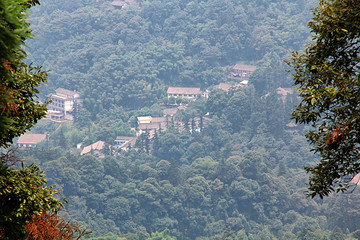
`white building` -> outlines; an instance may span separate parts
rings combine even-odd
[[[72,120],[72,116],[71,113],[74,109],[74,104],[79,101],[80,97],[79,93],[74,91],[66,90],[68,89],[58,88],[55,92],[57,93],[49,95],[49,97],[51,101],[49,105],[48,106],[48,115],[50,115],[50,118],[56,120],[61,119],[65,119]]]

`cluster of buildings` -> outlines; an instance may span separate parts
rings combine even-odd
[[[231,89],[235,90],[244,87],[248,85],[249,79],[250,77],[256,69],[256,66],[248,65],[236,64],[232,69],[228,75],[227,80],[231,82],[235,82],[234,84],[228,83],[221,83],[213,87],[213,89],[219,89],[223,90],[227,92]],[[208,90],[203,91],[199,88],[179,87],[169,87],[167,91],[167,97],[170,98],[185,98],[190,100],[194,100],[201,97],[208,98],[210,91]]]
[[[105,157],[106,153],[116,154],[116,152],[123,151],[127,151],[135,147],[136,142],[141,135],[146,133],[148,138],[150,141],[154,138],[155,134],[164,131],[173,125],[179,131],[184,131],[185,127],[183,122],[171,120],[172,116],[170,116],[158,117],[145,116],[137,117],[137,127],[135,128],[136,136],[118,136],[115,140],[113,145],[109,145],[102,141],[98,141],[90,145],[83,148],[80,155],[92,155],[101,158]],[[195,125],[195,131],[201,131],[201,123],[205,128],[209,123],[211,119],[204,117],[200,121],[200,117],[195,118],[190,120],[188,124],[189,127],[193,121]]]
[[[127,136],[118,136],[112,146],[102,141],[99,141],[83,148],[80,155],[86,155],[90,154],[99,157],[103,157],[106,151],[113,151],[113,149],[122,150],[126,151],[135,146],[138,137],[146,132],[150,140],[154,137],[155,133],[167,130],[170,127],[174,127],[180,132],[188,129],[191,131],[199,131],[209,123],[210,119],[206,117],[201,118],[197,117],[190,119],[186,126],[183,121],[174,120],[174,116],[178,110],[186,110],[186,105],[177,105],[179,106],[163,109],[163,117],[141,116],[137,117],[137,122],[136,126],[133,130],[136,132],[136,136],[131,137]],[[76,108],[81,106],[81,98],[78,92],[69,90],[62,88],[57,88],[54,94],[49,95],[50,102],[48,108],[47,117],[51,120],[56,121],[73,120]],[[236,64],[228,75],[228,79],[237,84],[224,83],[214,86],[214,89],[221,89],[227,92],[231,89],[235,89],[247,86],[250,75],[256,70],[256,66]],[[199,88],[181,87],[168,87],[167,94],[167,98],[185,98],[189,100],[195,100],[201,97],[205,98],[209,98],[209,90],[203,91]],[[30,149],[34,147],[39,143],[48,139],[48,134],[24,134],[19,138],[17,143],[19,148],[24,149]],[[111,5],[123,8],[129,5],[136,4],[136,1],[126,0],[114,0]],[[282,89],[278,89],[279,95],[283,95],[290,94],[290,90]]]

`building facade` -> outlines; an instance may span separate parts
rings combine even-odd
[[[79,93],[77,92],[61,88],[58,88],[55,92],[57,93],[49,95],[49,98],[51,101],[48,106],[48,114],[51,119],[56,120],[66,119],[71,120],[73,119],[72,113],[74,109],[75,103],[79,103],[80,97]]]
[[[229,75],[228,74],[228,79],[237,80],[249,80],[249,78],[253,73],[256,69],[256,66],[250,65],[248,65],[236,64],[233,68]]]
[[[46,134],[24,134],[20,136],[17,142],[17,146],[21,149],[29,149],[34,147],[39,143],[45,140],[46,140],[47,136]]]
[[[191,88],[173,87],[169,87],[167,91],[167,96],[168,98],[173,97],[177,98],[178,97],[191,99],[195,99],[201,97],[202,92],[201,92],[200,88]]]

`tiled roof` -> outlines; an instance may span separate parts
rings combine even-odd
[[[105,142],[101,141],[99,141],[86,147],[82,150],[81,155],[87,154],[88,153],[92,151],[93,150],[102,150],[104,148],[105,144]]]
[[[137,137],[132,137],[132,139],[124,143],[120,146],[118,147],[121,149],[129,148],[131,146],[132,148],[135,144],[137,140]]]
[[[128,136],[117,136],[116,140],[125,140],[129,141],[133,139],[133,138],[137,138],[136,137]]]
[[[51,94],[50,96],[52,100],[54,99],[63,100],[64,101],[68,99],[68,97],[66,97],[63,95]]]
[[[174,87],[169,87],[167,91],[168,94],[183,94],[196,95],[201,94],[201,92],[200,88],[190,88]]]
[[[247,65],[237,64],[232,68],[235,70],[243,70],[250,71],[254,71],[256,70],[256,66],[251,65]]]
[[[55,89],[57,90],[55,91],[57,95],[63,95],[68,97],[72,97],[77,94],[78,94],[77,92],[69,90],[62,88],[57,88],[59,89]]]
[[[158,123],[158,122],[156,123],[151,123],[143,124],[139,124],[138,128],[141,130],[152,130],[159,129],[159,126],[164,129],[166,125],[166,122]]]
[[[46,134],[23,134],[18,140],[17,144],[36,144],[46,139]]]
[[[164,109],[163,112],[164,115],[175,115],[178,110],[178,108],[166,108],[168,109]]]
[[[166,117],[154,117],[151,119],[151,123],[159,123],[166,122]]]
[[[214,87],[214,88],[223,90],[227,92],[229,91],[229,90],[232,86],[231,84],[227,83],[221,83],[217,85]]]

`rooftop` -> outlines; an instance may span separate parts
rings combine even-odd
[[[168,94],[183,94],[196,95],[201,94],[201,92],[200,88],[191,88],[175,87],[169,87],[167,91]]]
[[[78,95],[78,93],[74,91],[68,90],[63,88],[59,88],[55,90],[55,91],[57,95],[61,95],[69,97],[69,96],[74,97],[72,96]]]
[[[83,155],[89,153],[93,150],[102,150],[104,148],[105,144],[105,142],[101,141],[99,141],[95,143],[88,146],[83,149],[80,155]]]
[[[36,144],[46,139],[46,134],[24,134],[18,139],[17,143],[20,144]]]
[[[243,70],[250,71],[254,71],[256,70],[256,66],[252,65],[247,65],[237,64],[232,68],[235,70]]]
[[[163,114],[166,115],[175,115],[177,113],[178,109],[179,108],[167,108],[163,110]]]
[[[164,131],[166,127],[166,122],[157,122],[155,123],[151,123],[139,124],[138,128],[141,130],[150,130],[148,131],[152,130],[159,129],[160,126]]]
[[[119,148],[124,150],[125,149],[131,147],[133,147],[135,144],[137,140],[137,137],[132,137],[130,140],[124,143],[120,146],[119,147]]]
[[[133,138],[137,138],[135,136],[131,137],[133,136],[117,136],[116,140],[114,141],[119,140],[117,141],[124,140],[129,141],[133,139]]]
[[[232,86],[231,84],[227,83],[221,83],[213,87],[216,89],[220,89],[226,91],[227,93]]]
[[[159,123],[166,122],[166,117],[154,117],[151,119],[151,123]]]

